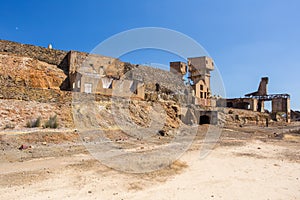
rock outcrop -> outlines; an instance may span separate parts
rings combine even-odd
[[[60,90],[61,86],[67,77],[62,70],[55,65],[50,64],[40,61],[36,59],[10,54],[6,54],[0,53],[0,83],[2,87],[13,87],[17,89],[19,87],[35,88],[46,89],[55,89]]]

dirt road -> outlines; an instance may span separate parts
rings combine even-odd
[[[6,162],[1,159],[0,168],[1,172],[0,179],[0,199],[119,199],[188,199],[300,199],[300,136],[286,133],[281,139],[270,139],[267,134],[248,138],[234,137],[238,131],[230,130],[207,157],[200,159],[200,147],[201,141],[196,141],[192,148],[188,151],[178,160],[167,168],[149,173],[139,174],[125,173],[111,169],[103,165],[87,153],[82,152],[61,156],[37,158],[26,160],[22,162]],[[275,131],[270,129],[271,134]]]

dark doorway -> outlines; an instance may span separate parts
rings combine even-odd
[[[206,115],[202,115],[201,117],[200,115],[200,122],[199,123],[200,125],[205,124],[210,124],[210,117]]]
[[[236,104],[236,108],[249,110],[250,108],[250,103],[244,102],[240,102]]]
[[[260,113],[261,111],[262,105],[263,104],[259,101],[257,105],[257,109]]]
[[[231,102],[227,102],[227,107],[232,108],[233,107],[233,103]]]

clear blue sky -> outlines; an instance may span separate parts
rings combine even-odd
[[[163,0],[118,0],[96,0],[92,1],[64,0],[51,0],[47,1],[33,0],[20,1],[12,0],[8,1],[0,0],[0,38],[14,41],[42,46],[52,43],[55,48],[67,50],[91,51],[97,44],[115,34],[129,29],[148,26],[169,28],[183,33],[193,38],[204,47],[215,61],[222,75],[228,97],[240,97],[247,93],[255,91],[262,76],[269,76],[269,93],[288,93],[292,95],[291,104],[293,109],[300,110],[300,18],[300,1],[296,0],[196,0],[189,1]]]

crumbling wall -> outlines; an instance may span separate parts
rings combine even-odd
[[[240,126],[247,125],[264,125],[266,124],[266,120],[270,118],[269,114],[265,113],[249,111],[250,110],[236,109],[227,108],[226,108],[219,109],[224,113],[225,119],[224,119],[225,124],[240,125]]]
[[[291,112],[290,103],[290,99],[288,98],[276,98],[272,100],[272,113],[275,113],[273,114],[284,112],[286,115],[286,121],[289,122],[290,122],[291,118]]]
[[[198,107],[193,107],[195,106],[188,108],[181,108],[180,115],[182,122],[188,125],[197,124],[201,124],[199,125],[206,124],[216,125],[220,124],[218,113],[218,111],[208,110],[199,109]]]
[[[272,100],[272,112],[286,112],[284,113],[290,112],[290,99],[284,98],[277,98]]]
[[[267,91],[268,77],[262,77],[257,91],[255,92],[254,92],[244,95],[248,97],[253,96],[263,96],[267,95]]]
[[[159,90],[165,93],[182,92],[182,94],[187,87],[183,84],[182,76],[178,76],[178,75],[171,72],[156,68],[145,66],[136,66],[136,67],[127,72],[127,76],[135,80],[139,80],[144,82],[146,86],[146,91],[155,91]],[[156,83],[160,85],[158,87]]]
[[[179,62],[170,62],[170,71],[173,73],[179,73],[177,74],[182,76],[186,74],[187,72],[187,67],[186,63],[178,61]]]
[[[258,111],[258,100],[253,98],[237,98],[233,99],[217,99],[217,101],[216,105],[219,107],[225,107],[232,108],[243,109],[247,110]]]
[[[115,58],[105,56],[83,53],[85,52],[70,51],[68,55],[68,61],[70,68],[70,72],[73,73],[76,71],[79,72],[87,72],[91,74],[98,74],[100,75],[112,77],[118,79],[124,74],[124,63]]]

